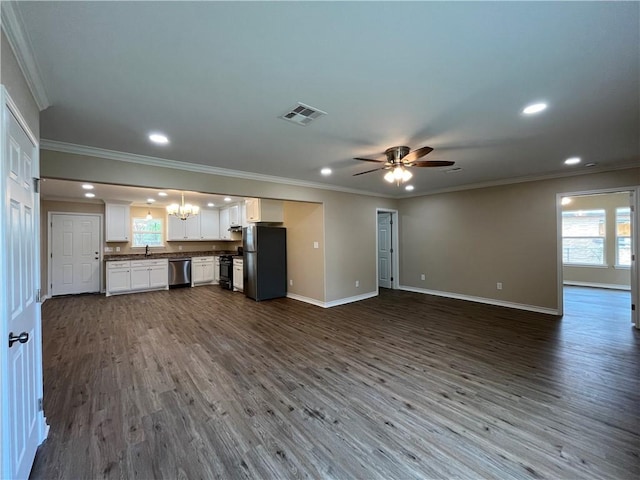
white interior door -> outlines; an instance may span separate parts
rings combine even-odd
[[[51,278],[50,291],[51,295],[61,295],[100,292],[100,216],[96,215],[68,214],[51,214]]]
[[[378,287],[391,288],[392,276],[392,243],[391,220],[391,213],[387,212],[378,212]]]
[[[44,440],[45,425],[39,402],[42,397],[42,367],[40,306],[38,297],[39,279],[38,239],[39,235],[39,196],[35,190],[34,179],[38,175],[37,148],[3,100],[2,124],[2,215],[0,219],[0,251],[2,270],[2,331],[5,335],[0,350],[3,356],[2,391],[0,404],[2,416],[0,423],[3,450],[0,477],[16,479],[28,478],[38,445]],[[2,95],[8,102],[4,89]]]
[[[636,328],[640,329],[640,306],[639,302],[640,292],[640,270],[638,266],[638,261],[640,230],[640,226],[638,221],[640,205],[640,187],[635,191],[631,191],[630,198],[631,213],[630,217],[631,223],[631,266],[630,270],[631,276],[630,282],[631,292],[631,310],[632,321]]]

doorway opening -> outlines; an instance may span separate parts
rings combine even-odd
[[[398,225],[398,214],[397,210],[382,209],[376,209],[376,250],[377,254],[376,263],[376,272],[378,288],[397,289],[399,284]]]
[[[627,325],[631,321],[638,327],[637,311],[638,283],[635,256],[637,245],[637,212],[635,206],[638,197],[633,189],[612,190],[558,194],[558,284],[559,314],[564,315],[579,315],[584,308],[606,310],[610,321],[620,322]],[[614,303],[621,308],[611,308]]]

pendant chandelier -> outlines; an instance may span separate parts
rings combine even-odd
[[[185,204],[183,191],[181,195],[182,200],[180,205],[176,203],[167,206],[167,211],[168,215],[172,215],[177,217],[183,220],[187,220],[187,218],[192,217],[198,215],[199,211],[199,207],[191,204]]]

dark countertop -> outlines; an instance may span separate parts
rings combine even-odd
[[[236,251],[210,251],[182,252],[175,252],[155,253],[145,256],[144,253],[138,254],[108,254],[104,255],[104,261],[116,261],[139,260],[147,260],[167,258],[169,259],[174,258],[182,258],[203,257],[225,255],[229,255],[238,256]]]

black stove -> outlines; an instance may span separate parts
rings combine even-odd
[[[224,289],[233,290],[233,255],[222,255],[219,257],[220,265],[220,277],[219,282],[220,286]]]

